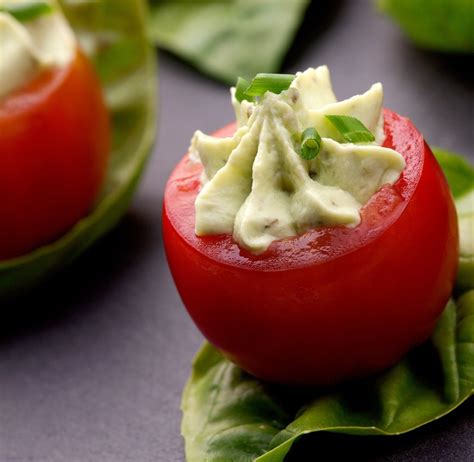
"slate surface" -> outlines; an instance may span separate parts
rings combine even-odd
[[[160,110],[159,133],[154,156],[130,211],[119,227],[52,283],[21,301],[2,307],[0,322],[0,462],[179,462],[184,460],[180,431],[180,394],[190,369],[191,360],[202,339],[187,315],[177,295],[165,262],[160,223],[162,193],[167,176],[187,147],[194,128],[209,132],[232,120],[227,88],[202,76],[170,55],[160,54]],[[412,118],[431,143],[466,154],[472,153],[473,111],[473,81],[466,59],[441,56],[420,51],[410,46],[392,23],[376,14],[367,0],[313,2],[309,15],[283,70],[290,72],[325,63],[330,66],[337,95],[342,98],[364,91],[377,79],[385,84],[386,106]],[[474,461],[474,408],[472,400],[450,416],[421,430],[399,438],[360,438],[320,435],[312,440],[309,453],[297,452],[290,460],[300,462],[319,460],[408,461]]]

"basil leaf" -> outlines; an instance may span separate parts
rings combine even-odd
[[[249,80],[258,72],[277,72],[308,6],[309,0],[260,0],[256,2],[245,0],[206,0],[196,1],[152,0],[149,24],[150,38],[159,46],[174,53],[188,61],[201,71],[229,84],[233,84],[239,75]]]
[[[458,219],[460,243],[460,256],[458,273],[457,278],[457,286],[459,290],[464,291],[470,289],[474,289],[474,167],[466,160],[461,156],[435,147],[433,151],[446,177],[454,197],[458,215]]]
[[[266,384],[250,376],[228,361],[216,350],[206,342],[194,360],[193,371],[184,391],[182,404],[183,414],[182,430],[186,446],[187,462],[238,462],[282,462],[295,441],[310,433],[326,431],[356,435],[395,435],[409,431],[433,421],[455,409],[474,392],[474,291],[469,291],[455,303],[451,301],[442,316],[433,335],[433,341],[413,351],[403,360],[391,369],[375,378],[349,383],[328,391],[321,389],[304,390],[293,387],[284,387]]]
[[[95,241],[115,225],[126,210],[139,180],[154,141],[156,120],[155,112],[156,90],[154,53],[147,43],[145,23],[145,0],[86,0],[79,2],[72,0],[63,0],[61,4],[84,49],[90,56],[99,71],[111,116],[113,141],[109,167],[103,192],[92,212],[60,239],[29,254],[15,259],[0,262],[0,297],[32,286],[77,257]]]
[[[5,13],[9,14],[14,17],[17,21],[24,22],[31,21],[41,16],[49,14],[53,12],[54,10],[51,4],[43,1],[34,1],[32,2],[24,2],[17,4],[8,4],[4,6],[0,6],[0,13]]]
[[[474,289],[474,211],[463,214],[459,212],[460,208],[458,205],[458,219],[459,227],[460,249],[459,265],[457,277],[457,286],[459,290],[464,291],[470,289]],[[465,197],[470,204],[471,208],[474,208],[474,189],[469,195]]]
[[[474,188],[474,168],[463,156],[438,148],[433,148],[433,152],[438,162],[442,168],[454,197],[457,198],[465,194]]]
[[[222,357],[220,353],[206,342],[194,359],[192,375],[184,391],[182,405],[183,414],[182,431],[185,438],[187,462],[218,461],[252,461],[255,456],[264,454],[272,440],[290,419],[290,414],[286,413],[284,407],[265,384],[253,378]]]
[[[419,47],[445,52],[460,53],[474,53],[473,14],[473,7],[472,0],[452,0],[448,1],[438,0],[375,0],[380,10],[390,16],[398,23],[405,34]]]

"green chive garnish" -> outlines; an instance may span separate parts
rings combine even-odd
[[[326,117],[335,127],[347,141],[352,143],[367,142],[371,142],[375,140],[374,136],[361,121],[353,117],[348,116],[328,115]]]
[[[4,6],[0,6],[0,12],[8,13],[12,16],[17,20],[21,22],[27,22],[35,19],[40,16],[52,13],[54,9],[50,4],[44,1],[33,1],[31,2],[23,2],[13,5]]]
[[[241,102],[245,99],[251,101],[255,98],[251,97],[246,97],[245,92],[249,86],[249,82],[245,79],[241,77],[238,77],[237,82],[235,88],[235,97],[237,101]]]
[[[320,151],[321,147],[321,137],[315,128],[309,127],[304,130],[302,134],[302,139],[301,146],[300,155],[303,159],[310,160],[314,159]]]
[[[265,92],[269,91],[276,94],[280,94],[284,90],[288,89],[295,77],[295,75],[289,74],[281,74],[261,73],[256,75],[244,93],[245,97],[249,97],[262,96]]]

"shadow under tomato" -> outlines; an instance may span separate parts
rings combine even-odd
[[[431,461],[433,453],[439,454],[438,461],[458,461],[471,460],[474,452],[471,442],[474,419],[474,400],[470,399],[452,413],[438,421],[433,422],[421,428],[399,436],[355,436],[322,431],[304,436],[295,443],[289,455],[285,458],[285,462],[342,461],[380,462],[393,460],[414,461]],[[306,404],[320,396],[340,391],[344,397],[342,407],[350,414],[369,409],[378,409],[377,386],[376,376],[345,383],[328,389],[307,387],[288,387],[271,384],[264,384],[266,392],[274,399],[291,418],[297,417]],[[439,358],[428,342],[411,351],[406,358],[412,370],[416,366],[419,380],[438,384],[439,389],[443,387],[443,380]],[[460,444],[458,440],[467,442]]]
[[[0,316],[0,345],[14,338],[49,326],[67,318],[85,306],[89,308],[94,305],[84,301],[93,299],[110,290],[114,283],[127,273],[142,256],[147,254],[150,248],[157,240],[153,226],[151,226],[147,217],[134,213],[128,213],[116,228],[96,243],[83,255],[61,272],[53,275],[41,285],[26,293],[17,295],[1,303]]]
[[[402,460],[406,462],[436,461],[457,462],[472,460],[474,453],[472,442],[472,430],[474,423],[474,400],[471,399],[452,413],[438,421],[406,434],[397,436],[353,436],[324,432],[320,432],[304,437],[295,443],[290,454],[285,458],[285,462],[345,461],[378,462],[396,460]],[[438,454],[436,459],[431,458],[433,454]]]

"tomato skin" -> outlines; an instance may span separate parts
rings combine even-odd
[[[411,348],[427,339],[451,294],[457,269],[458,239],[455,207],[447,183],[427,144],[411,122],[385,109],[386,146],[392,147],[405,156],[408,165],[394,186],[383,187],[361,210],[362,223],[356,228],[334,227],[319,228],[298,236],[274,242],[264,254],[256,256],[238,248],[230,236],[197,237],[194,233],[194,200],[198,192],[200,168],[184,158],[171,175],[165,191],[163,214],[163,234],[168,261],[178,290],[189,313],[206,338],[238,365],[260,378],[274,382],[302,384],[329,384],[379,371],[395,363]],[[217,135],[231,134],[233,127],[227,127]]]
[[[64,68],[44,72],[27,85],[0,102],[0,209],[0,259],[12,258],[26,253],[61,236],[91,209],[104,180],[110,144],[109,121],[99,82],[91,65],[81,51],[77,50],[75,57],[71,63]]]

